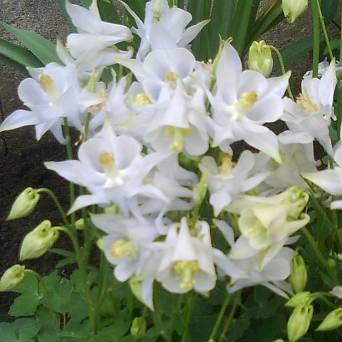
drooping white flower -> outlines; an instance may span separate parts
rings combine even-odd
[[[303,172],[302,176],[318,186],[328,193],[337,196],[342,196],[342,145],[340,141],[334,148],[333,154],[333,158],[337,165],[332,169],[314,172]],[[337,199],[331,202],[330,207],[332,209],[342,209],[342,200]]]
[[[52,62],[43,68],[29,69],[31,77],[23,80],[19,86],[18,91],[19,97],[30,110],[17,110],[4,120],[0,128],[0,131],[10,130],[25,126],[34,125],[35,127],[37,140],[39,140],[46,132],[50,130],[59,142],[63,143],[64,139],[62,131],[63,118],[67,118],[69,123],[78,129],[82,129],[82,124],[85,114],[85,108],[98,102],[98,99],[90,96],[86,89],[81,89],[78,81],[76,69],[72,65],[64,67]]]
[[[126,26],[105,22],[101,20],[97,5],[97,0],[93,0],[92,4],[89,9],[83,7],[78,5],[74,5],[66,0],[66,10],[71,19],[73,24],[77,28],[78,33],[69,34],[67,38],[67,46],[71,54],[75,59],[79,59],[83,63],[89,63],[92,61],[96,61],[95,65],[100,66],[104,66],[114,64],[114,58],[120,57],[123,58],[130,58],[133,51],[120,51],[115,45],[122,42],[132,41],[132,33]]]
[[[266,197],[256,196],[245,196],[241,199],[235,200],[228,208],[230,212],[240,215],[238,220],[239,228],[241,235],[236,242],[230,253],[231,259],[245,259],[260,254],[258,261],[259,268],[262,269],[280,250],[287,242],[290,236],[306,225],[310,220],[308,215],[302,212],[308,201],[308,194],[301,189],[293,187],[275,196]]]
[[[226,44],[223,48],[216,70],[216,87],[213,94],[208,93],[213,111],[213,118],[210,122],[211,128],[211,134],[214,140],[214,145],[218,145],[225,151],[229,151],[229,145],[233,142],[241,140],[271,156],[275,160],[280,162],[281,159],[279,154],[277,136],[270,130],[262,125],[279,120],[283,113],[283,107],[282,98],[288,84],[289,73],[280,77],[267,79],[261,74],[255,71],[249,70],[242,71],[242,64],[239,56],[237,52],[230,44]]]
[[[281,120],[284,120],[291,131],[297,133],[305,133],[309,135],[312,140],[317,139],[319,143],[323,146],[326,151],[330,154],[332,153],[332,147],[329,132],[329,127],[331,122],[331,118],[334,118],[333,100],[335,88],[337,83],[335,61],[333,60],[321,79],[309,77],[305,77],[302,82],[302,93],[297,97],[297,101],[295,102],[288,98],[284,98],[284,114]]]
[[[145,178],[146,182],[157,188],[162,193],[165,198],[164,202],[154,197],[147,198],[138,196],[136,202],[132,203],[132,208],[136,216],[140,216],[153,215],[156,219],[159,231],[165,233],[167,229],[162,221],[163,215],[168,212],[175,211],[185,211],[190,210],[193,206],[193,189],[197,181],[196,174],[193,173],[182,168],[178,163],[177,157],[176,155],[172,155],[157,165]]]
[[[143,22],[129,7],[125,2],[121,2],[133,17],[138,27],[133,29],[133,32],[137,34],[141,40],[140,46],[137,55],[138,60],[143,60],[148,53],[152,50],[161,49],[170,49],[178,47],[186,47],[198,34],[208,22],[207,20],[201,22],[193,26],[186,28],[193,18],[190,13],[182,9],[175,7],[169,7],[167,0],[153,0],[146,3],[145,12],[145,18]]]
[[[162,251],[159,268],[156,277],[157,280],[161,282],[162,286],[171,292],[178,293],[184,293],[193,290],[201,293],[209,291],[214,288],[216,281],[216,274],[213,261],[213,251],[211,245],[210,231],[208,223],[201,221],[197,222],[195,229],[196,234],[192,235],[189,230],[188,224],[186,218],[182,218],[180,225],[176,224],[170,227],[165,241],[162,245]]]
[[[300,133],[294,133],[287,131],[278,135],[279,146],[282,162],[279,164],[263,153],[257,154],[254,168],[252,172],[256,173],[268,171],[268,175],[258,189],[260,192],[264,192],[270,194],[275,194],[292,186],[297,186],[306,189],[307,185],[301,175],[304,172],[316,172],[316,165],[314,157],[313,145],[311,137],[306,134]]]
[[[234,163],[229,155],[223,155],[220,166],[216,165],[214,158],[210,157],[204,157],[201,162],[200,167],[202,173],[207,173],[208,186],[210,193],[210,204],[214,207],[214,211],[216,216],[226,207],[228,206],[233,199],[252,189],[263,181],[268,175],[268,173],[251,174],[255,161],[255,155],[249,151],[244,151],[236,164]]]
[[[127,213],[129,209],[129,199],[136,195],[157,196],[162,200],[164,198],[160,191],[153,186],[144,184],[144,179],[153,167],[165,157],[164,155],[153,153],[146,156],[142,155],[142,146],[133,138],[129,136],[116,136],[110,125],[105,125],[103,129],[93,137],[81,145],[78,152],[78,156],[79,160],[73,160],[58,162],[49,162],[45,163],[47,168],[56,172],[61,176],[69,181],[87,188],[90,194],[86,195],[82,195],[77,198],[71,210],[74,211],[92,204],[107,205],[111,203],[117,204],[123,212]]]
[[[137,276],[146,259],[149,255],[149,245],[158,235],[155,226],[152,222],[141,222],[134,218],[127,218],[112,214],[100,214],[96,215],[91,215],[92,222],[100,229],[104,231],[107,235],[103,239],[103,250],[109,262],[115,266],[114,274],[117,279],[122,282],[127,280],[134,275]]]
[[[139,112],[140,130],[144,132],[144,141],[151,144],[155,150],[173,151],[177,153],[184,151],[189,154],[195,156],[202,154],[207,150],[209,137],[207,131],[206,121],[208,116],[205,105],[205,92],[196,78],[200,76],[194,72],[196,65],[194,56],[187,49],[178,48],[169,50],[156,50],[151,52],[142,63],[136,60],[123,60],[118,62],[132,70],[144,90],[139,96],[149,102]],[[201,68],[200,63],[197,68]]]
[[[215,220],[216,224],[231,247],[231,251],[226,255],[219,250],[215,250],[215,262],[220,270],[221,274],[230,276],[231,280],[226,289],[232,293],[244,288],[259,285],[265,286],[279,295],[287,297],[286,292],[290,292],[290,286],[283,281],[290,275],[291,269],[291,260],[294,253],[290,248],[284,247],[278,249],[263,267],[260,267],[260,260],[263,256],[264,251],[253,252],[247,240],[243,241],[241,237],[235,241],[233,229],[224,222]],[[234,255],[237,250],[241,255],[244,254],[244,258],[238,258]]]

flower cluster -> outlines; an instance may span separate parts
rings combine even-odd
[[[59,41],[57,49],[61,64],[52,63],[42,68],[29,70],[31,77],[23,81],[19,88],[19,96],[28,109],[15,111],[0,125],[1,132],[34,124],[38,140],[49,130],[61,144],[67,142],[62,129],[68,125],[79,131],[81,143],[76,160],[45,163],[47,168],[56,172],[65,179],[86,189],[73,204],[70,213],[92,205],[97,205],[97,213],[91,213],[91,220],[104,234],[99,244],[111,264],[115,265],[114,275],[120,281],[138,282],[141,300],[153,309],[153,282],[159,282],[168,292],[183,293],[192,290],[203,294],[213,289],[218,278],[226,281],[228,291],[233,292],[242,288],[260,284],[285,297],[292,291],[287,280],[291,272],[291,262],[294,252],[291,246],[297,239],[295,233],[309,222],[309,216],[303,212],[308,202],[307,185],[301,174],[334,195],[342,195],[342,148],[333,149],[329,136],[329,127],[333,114],[333,96],[336,83],[335,62],[331,63],[320,79],[306,76],[302,84],[302,92],[296,101],[285,96],[290,74],[267,78],[257,70],[243,70],[243,64],[237,52],[229,42],[222,43],[216,59],[208,63],[197,61],[190,50],[190,43],[207,23],[203,22],[187,27],[192,19],[190,13],[178,8],[169,6],[167,0],[152,0],[146,3],[146,14],[143,21],[125,4],[126,9],[136,22],[136,29],[101,21],[95,0],[89,9],[66,2],[66,9],[78,32],[68,35],[66,47]],[[313,140],[318,141],[339,165],[333,170],[318,172],[313,154]],[[233,153],[232,143],[244,140],[255,152]],[[264,125],[282,120],[289,129],[278,135]],[[140,46],[135,53],[130,45],[135,34],[140,40]],[[104,82],[104,71],[113,73],[111,82]],[[331,203],[334,208],[342,208],[341,201]],[[220,249],[214,242],[221,239]]]

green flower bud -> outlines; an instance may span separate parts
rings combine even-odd
[[[15,265],[6,270],[0,279],[0,292],[9,291],[16,287],[24,278],[25,276],[25,266],[19,265]]]
[[[194,196],[195,207],[199,207],[204,199],[206,195],[207,191],[208,183],[207,184],[208,178],[208,172],[205,170],[202,174],[199,182],[195,188],[193,198]]]
[[[78,219],[75,223],[75,226],[77,230],[84,230],[85,228],[85,220],[81,218],[82,219]]]
[[[286,342],[282,339],[277,339],[272,342]]]
[[[259,41],[261,42],[254,41],[250,47],[249,51],[248,60],[248,65],[249,69],[257,71],[261,73],[266,77],[269,77],[272,72],[273,68],[273,61],[272,52],[270,46],[266,44],[264,40]]]
[[[36,228],[26,235],[22,243],[20,254],[20,261],[37,258],[43,255],[47,250],[51,248],[58,238],[59,234],[57,228],[52,228],[50,220],[45,220],[39,224]]]
[[[285,305],[285,306],[294,308],[300,305],[302,305],[309,304],[314,297],[310,292],[300,292],[293,296]]]
[[[316,330],[317,331],[328,331],[336,329],[342,326],[342,307],[339,308],[334,310],[329,313],[322,322]]]
[[[96,242],[97,247],[102,251],[104,251],[103,243],[104,239],[104,237],[100,237]]]
[[[291,265],[291,270],[290,281],[292,288],[295,293],[298,293],[303,292],[306,286],[307,280],[307,272],[304,260],[300,255],[296,255],[292,258]]]
[[[293,342],[297,341],[306,334],[309,328],[312,318],[313,314],[313,310],[314,310],[312,305],[300,305],[295,308],[287,323],[287,330],[289,341]]]
[[[289,23],[294,23],[295,20],[307,9],[308,5],[308,0],[283,0],[282,3],[282,7],[284,15],[287,19],[288,19]]]
[[[132,336],[136,338],[142,338],[146,334],[146,330],[147,326],[146,321],[144,317],[137,317],[133,320],[130,331]]]
[[[37,190],[34,189],[30,187],[26,189],[16,198],[16,199],[13,204],[9,214],[7,218],[7,220],[12,220],[22,218],[27,216],[31,214],[35,208],[40,198],[40,195]]]

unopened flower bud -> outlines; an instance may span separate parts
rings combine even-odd
[[[325,318],[316,330],[319,331],[328,331],[336,329],[342,326],[342,307],[341,307],[330,312]]]
[[[0,292],[9,291],[16,287],[24,278],[25,276],[25,266],[19,265],[15,265],[6,270],[0,279]]]
[[[261,73],[266,77],[269,77],[272,72],[273,68],[273,61],[272,52],[270,46],[266,44],[264,40],[259,41],[261,42],[254,41],[250,47],[249,51],[248,60],[248,65],[249,69],[257,71]]]
[[[310,304],[308,303],[314,298],[312,294],[309,292],[300,292],[293,296],[285,305],[285,306],[290,307],[296,307],[300,305]]]
[[[137,317],[133,320],[130,331],[132,336],[136,338],[142,338],[146,334],[146,330],[147,326],[146,321],[144,317]]]
[[[100,237],[102,238],[99,238],[96,242],[97,247],[102,251],[104,251],[104,245],[103,247],[104,237]]]
[[[287,330],[289,342],[293,342],[297,341],[306,334],[309,328],[312,318],[313,314],[313,310],[314,310],[312,305],[300,305],[295,308],[287,323]]]
[[[34,189],[30,187],[24,190],[16,199],[13,204],[9,214],[7,218],[7,220],[12,220],[22,218],[27,216],[31,214],[35,208],[40,198],[40,195],[37,190]]]
[[[286,342],[282,339],[277,339],[272,342]]]
[[[303,292],[306,286],[307,280],[307,272],[304,260],[300,255],[296,255],[292,258],[291,265],[291,270],[290,281],[292,288],[295,293],[298,293]]]
[[[33,230],[25,236],[24,240],[23,240],[20,252],[20,261],[37,258],[44,254],[47,250],[51,248],[58,238],[59,237],[59,233],[57,229],[51,227],[51,222],[48,220],[46,220],[41,223]]]
[[[282,0],[282,7],[284,15],[287,19],[288,19],[289,23],[294,23],[295,20],[307,9],[308,5],[308,0]]]
[[[208,173],[209,172],[205,171],[203,172],[199,182],[195,188],[194,191],[194,199],[195,207],[199,207],[204,199],[206,195],[207,191],[208,183]]]
[[[77,230],[84,230],[85,228],[85,220],[81,218],[82,219],[78,219],[75,223],[75,226]]]

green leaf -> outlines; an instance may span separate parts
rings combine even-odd
[[[44,280],[44,277],[40,284],[40,292],[43,297],[41,303],[46,307],[56,312],[64,314],[70,310],[70,305],[71,295],[73,290],[73,286],[71,281],[64,278],[60,278],[53,273],[50,277]],[[55,281],[57,277],[57,282]]]
[[[12,323],[16,329],[17,331],[18,341],[21,342],[27,342],[29,341],[37,335],[40,329],[40,324],[36,321],[34,319],[24,318],[23,319],[19,319]]]
[[[15,299],[13,304],[11,306],[8,314],[14,317],[30,316],[34,314],[35,313],[40,301],[40,297],[34,296],[30,294],[23,294]]]
[[[3,22],[2,24],[6,30],[16,36],[17,39],[35,56],[44,64],[48,64],[49,63],[54,62],[61,63],[56,53],[56,48],[54,44],[37,33],[14,27]]]
[[[325,23],[328,24],[335,18],[338,12],[338,7],[339,1],[337,0],[323,0],[325,1],[321,1],[321,8]]]
[[[129,319],[126,320],[120,317],[117,317],[112,325],[101,330],[98,335],[96,339],[98,342],[106,341],[110,338],[111,342],[121,341],[121,338],[128,332],[130,325],[131,324]]]
[[[0,55],[0,65],[5,65],[13,67],[22,73],[27,74],[28,74],[27,70],[21,65],[6,57]]]
[[[9,59],[10,59],[24,67],[38,67],[42,66],[42,64],[31,52],[26,49],[11,43],[7,41],[0,38],[0,54]]]
[[[17,340],[16,334],[15,327],[11,326],[13,325],[9,323],[0,323],[0,341],[16,342]]]

